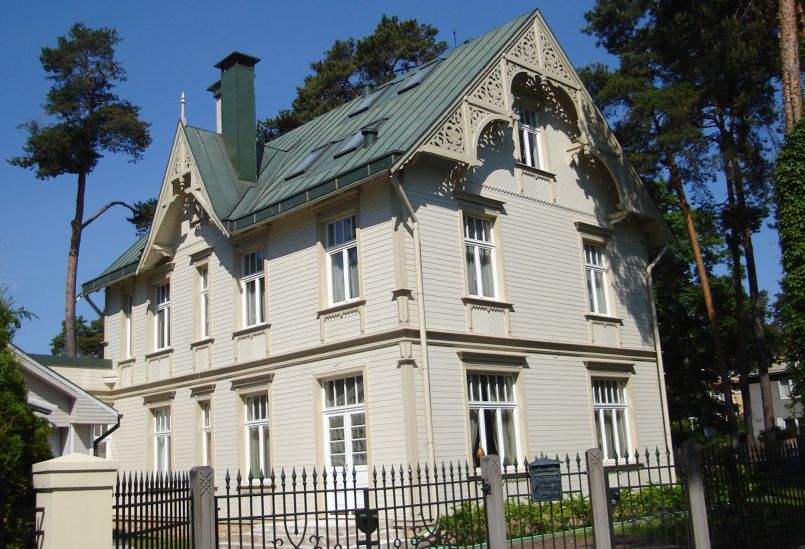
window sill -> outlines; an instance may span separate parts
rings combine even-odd
[[[145,359],[148,360],[159,357],[172,354],[174,349],[171,347],[166,348],[157,350],[151,353],[145,355]]]
[[[512,311],[514,310],[513,304],[489,298],[473,296],[465,296],[460,299],[465,305],[470,304],[495,307]]]
[[[271,327],[271,323],[262,323],[256,325],[247,327],[233,332],[231,337],[234,339],[238,337],[251,334],[265,330]],[[213,339],[209,339],[210,343]]]
[[[533,167],[518,161],[515,161],[515,166],[523,171],[554,180],[556,179],[556,175],[553,173],[539,168]]]
[[[322,309],[317,312],[317,317],[322,317],[334,313],[359,307],[365,305],[366,301],[365,299],[357,299],[341,303]]]
[[[249,484],[248,479],[240,484],[235,486],[239,491],[254,494],[269,492],[274,492],[276,489],[276,485],[271,482],[269,478],[266,477],[262,485],[258,479],[253,480],[251,484]]]
[[[129,357],[127,358],[118,360],[117,365],[120,366],[126,366],[132,364],[136,361],[136,357]]]
[[[639,462],[623,463],[618,463],[624,460],[617,460],[610,459],[603,461],[603,467],[605,471],[633,471],[642,469],[646,466]]]
[[[592,313],[588,313],[584,315],[586,319],[595,321],[606,322],[616,324],[623,324],[623,320],[621,318],[598,314]]]
[[[190,343],[190,348],[192,349],[214,343],[214,338],[210,337],[208,337],[203,339]]]

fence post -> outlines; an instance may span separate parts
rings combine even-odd
[[[592,508],[593,532],[596,549],[612,549],[612,536],[608,497],[603,465],[603,452],[597,448],[591,448],[585,452],[591,508]]]
[[[65,547],[79,547],[83,549],[109,549],[113,542],[113,498],[117,467],[116,463],[97,457],[75,453],[33,464],[33,483],[36,494],[37,507],[44,508],[42,523],[43,535],[38,549],[55,549]]]
[[[194,545],[195,549],[216,549],[216,509],[214,479],[214,469],[208,466],[197,466],[190,469],[190,487],[193,507],[192,522]]]
[[[685,465],[689,512],[689,521],[692,531],[693,545],[694,549],[710,549],[710,542],[707,515],[701,465],[701,453],[699,445],[691,440],[687,440],[683,445],[684,467]]]
[[[503,549],[506,545],[506,527],[504,513],[504,498],[502,482],[500,458],[496,455],[481,456],[481,473],[484,484],[483,488],[485,495],[485,504],[488,532],[488,548],[493,549]]]

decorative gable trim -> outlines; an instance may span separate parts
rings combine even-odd
[[[184,126],[180,121],[176,131],[172,148],[157,204],[151,229],[144,249],[137,267],[138,274],[154,265],[163,257],[172,257],[175,250],[161,238],[171,216],[177,216],[175,209],[180,207],[185,200],[192,199],[204,215],[208,216],[224,235],[229,235],[223,223],[216,216],[207,194],[184,130]]]

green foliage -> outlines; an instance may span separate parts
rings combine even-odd
[[[149,124],[139,119],[139,107],[118,98],[113,91],[116,84],[126,80],[124,68],[114,60],[114,47],[120,40],[116,30],[107,28],[91,29],[78,22],[70,30],[68,36],[59,36],[56,48],[43,47],[40,60],[48,78],[53,82],[43,106],[46,115],[54,120],[52,124],[43,124],[35,120],[23,125],[30,133],[24,148],[25,155],[9,159],[12,164],[26,168],[35,169],[37,178],[43,179],[65,174],[85,174],[92,171],[104,152],[123,153],[137,160],[151,141],[148,130]]]
[[[794,402],[804,403],[805,399],[805,121],[800,120],[787,136],[784,146],[778,155],[775,175],[777,211],[777,225],[780,236],[782,255],[783,278],[781,282],[783,294],[778,306],[784,344],[783,360],[787,363],[794,382]]]
[[[31,316],[25,310],[13,307],[13,303],[0,291],[0,526],[0,544],[4,547],[26,547],[25,538],[19,533],[33,528],[33,514],[31,510],[35,503],[31,478],[31,467],[33,463],[50,458],[51,454],[47,440],[48,426],[44,421],[36,417],[27,402],[27,390],[16,359],[10,348],[11,339],[22,319]]]
[[[297,88],[297,95],[290,109],[281,110],[278,114],[259,123],[259,141],[267,142],[357,97],[363,85],[377,86],[391,80],[399,73],[435,58],[447,48],[446,42],[436,40],[438,30],[427,24],[420,24],[414,19],[401,21],[396,17],[388,17],[384,15],[372,34],[362,39],[336,40],[331,48],[325,52],[322,60],[311,63],[313,74],[306,77],[303,86]]]
[[[133,204],[133,211],[131,216],[126,219],[135,226],[137,236],[140,237],[149,232],[156,210],[157,198],[151,198],[144,201],[138,201]]]
[[[76,329],[77,356],[82,357],[90,357],[103,358],[104,325],[101,319],[92,320],[89,324],[80,314],[76,319],[75,325]],[[51,355],[61,355],[65,354],[65,338],[64,323],[62,323],[62,328],[60,333],[52,338],[51,343]]]

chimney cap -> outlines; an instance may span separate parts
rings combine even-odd
[[[238,64],[250,68],[254,67],[261,59],[236,51],[230,54],[213,66],[219,68],[222,72],[227,70],[236,64]]]

